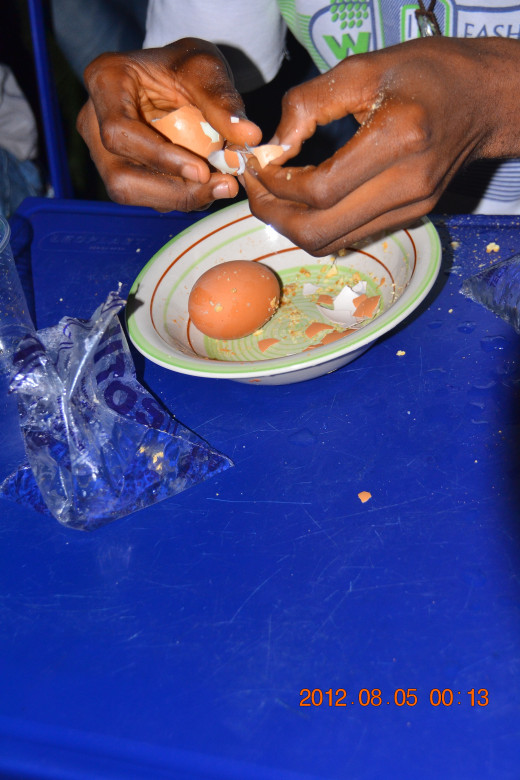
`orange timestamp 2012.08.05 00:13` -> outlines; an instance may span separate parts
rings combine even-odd
[[[322,706],[337,707],[343,707],[357,705],[363,707],[389,705],[414,707],[421,701],[427,701],[432,707],[448,707],[455,706],[486,707],[489,703],[489,691],[484,688],[477,689],[473,688],[467,691],[459,691],[448,688],[443,689],[435,688],[425,691],[423,696],[417,688],[401,688],[393,690],[386,697],[380,688],[370,689],[364,688],[351,692],[343,688],[323,690],[319,688],[300,690],[300,707],[318,707]]]

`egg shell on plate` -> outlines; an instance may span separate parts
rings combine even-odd
[[[195,283],[189,296],[188,310],[192,323],[203,333],[215,339],[236,339],[249,335],[264,325],[274,314],[280,302],[281,290],[278,278],[272,270],[259,262],[238,260],[222,263],[207,270]]]
[[[191,105],[186,105],[160,118],[152,120],[153,127],[174,143],[190,150],[207,159],[211,153],[222,149],[225,140],[206,120],[198,108]]]

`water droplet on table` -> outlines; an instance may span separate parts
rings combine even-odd
[[[302,429],[290,435],[288,439],[291,443],[308,446],[314,444],[316,441],[316,436],[308,429]]]
[[[461,332],[470,334],[469,333],[473,332],[476,326],[476,322],[468,321],[467,321],[460,324],[457,329]]]
[[[507,340],[502,336],[498,335],[496,336],[486,336],[481,339],[481,348],[487,352],[503,350],[507,345]]]

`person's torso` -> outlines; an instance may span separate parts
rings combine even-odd
[[[352,54],[363,54],[420,37],[415,14],[419,3],[402,0],[364,0],[360,2],[340,2],[321,0],[278,0],[278,5],[288,27],[309,53],[320,71],[324,72]],[[453,184],[455,194],[454,209],[488,213],[520,213],[520,160],[499,161],[485,160],[475,164],[461,174]],[[434,12],[443,36],[463,38],[501,37],[520,40],[520,3],[513,0],[436,0]]]
[[[415,13],[418,3],[401,0],[364,0],[360,2],[337,2],[322,0],[277,0],[280,10],[293,34],[307,49],[320,70],[325,71],[349,55],[373,51],[403,42],[419,36]],[[520,39],[520,3],[514,0],[436,0],[434,11],[442,33],[449,37],[472,38],[492,36]]]

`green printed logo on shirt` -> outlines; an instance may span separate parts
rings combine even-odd
[[[360,54],[380,48],[384,45],[382,38],[382,28],[380,22],[379,4],[373,0],[366,2],[351,2],[345,3],[331,2],[315,14],[312,19],[309,30],[313,44],[320,54],[330,67],[351,54]]]
[[[334,0],[278,0],[278,5],[289,27],[297,38],[309,52],[320,70],[325,71],[350,55],[372,51],[418,37],[419,33],[415,12],[419,6],[417,0],[363,0],[359,2],[338,2]],[[493,36],[520,39],[520,3],[516,0],[436,0],[435,13],[443,35],[470,38]]]
[[[360,2],[338,2],[331,0],[327,3],[320,3],[312,0],[279,0],[279,6],[289,26],[295,35],[311,54],[320,71],[328,70],[349,55],[365,53],[384,47],[384,41],[381,17],[380,0],[364,0]]]

